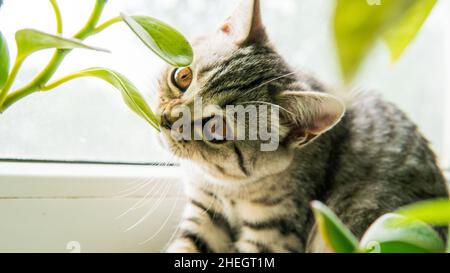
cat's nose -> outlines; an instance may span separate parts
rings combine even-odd
[[[161,127],[166,129],[171,130],[173,125],[178,118],[175,118],[172,114],[172,112],[182,105],[182,102],[179,100],[172,100],[167,103],[163,109],[164,109],[161,114],[160,119],[160,125]]]
[[[170,117],[169,113],[165,112],[161,115],[161,120],[160,125],[161,127],[166,129],[171,130],[173,123],[173,122]]]

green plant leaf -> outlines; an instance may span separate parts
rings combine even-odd
[[[106,68],[98,68],[94,67],[74,73],[44,87],[44,90],[50,90],[70,80],[81,77],[94,77],[99,78],[111,84],[120,91],[125,102],[129,108],[145,120],[156,129],[159,130],[159,121],[145,100],[141,95],[137,89],[126,77],[119,73]]]
[[[383,37],[390,50],[391,56],[391,60],[395,61],[399,59],[407,47],[417,34],[428,16],[432,10],[437,1],[438,0],[422,0],[418,1],[412,1],[415,3],[407,9],[398,21],[386,30],[386,31],[383,35]]]
[[[371,2],[360,0],[338,0],[335,12],[334,23],[334,28],[337,48],[341,69],[345,80],[349,81],[353,78],[363,61],[378,39],[383,37],[391,51],[391,56],[394,60],[398,59],[415,36],[434,5],[435,0],[382,0],[378,6],[375,2]]]
[[[446,253],[450,253],[450,227],[448,227],[447,243],[447,246]]]
[[[396,213],[400,214],[410,219],[417,219],[432,225],[447,226],[450,222],[450,200],[446,199],[438,199],[432,200],[419,202],[408,206],[403,207],[397,210]]]
[[[53,48],[60,49],[67,49],[80,48],[99,51],[109,52],[107,50],[95,47],[89,46],[84,44],[79,40],[71,38],[66,38],[59,36],[46,33],[37,30],[31,29],[24,29],[16,32],[16,39],[18,55],[18,59],[24,59],[29,55],[35,52],[40,50]]]
[[[445,244],[434,229],[432,227],[421,221],[416,220],[405,224],[405,217],[398,214],[389,213],[382,216],[373,223],[366,232],[360,242],[360,248],[368,252],[395,253],[440,253],[445,251]]]
[[[9,52],[6,39],[5,38],[0,31],[0,89],[3,87],[8,77],[10,65],[10,61]]]
[[[140,38],[142,42],[156,54],[168,63],[174,66],[184,67],[191,65],[193,58],[193,50],[189,43],[182,34],[170,26],[163,22],[153,18],[145,16],[135,16],[131,17],[121,13],[121,16],[130,29]]]
[[[325,242],[334,252],[341,253],[352,253],[357,251],[358,242],[354,235],[350,232],[332,211],[322,203],[318,201],[313,201],[311,205],[315,218],[317,226],[322,237]]]

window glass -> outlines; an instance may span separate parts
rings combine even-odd
[[[126,107],[115,89],[96,79],[83,78],[46,93],[36,93],[17,103],[0,116],[0,158],[129,162],[153,162],[172,161],[171,157],[156,147],[154,139],[155,131]],[[355,88],[374,90],[381,93],[383,97],[398,104],[417,123],[440,155],[444,157],[445,108],[446,78],[450,59],[442,57],[449,37],[447,12],[450,8],[449,1],[440,1],[416,39],[398,63],[391,64],[385,46],[380,43],[367,61],[355,84]],[[312,73],[329,85],[342,88],[333,41],[331,22],[335,2],[328,0],[262,0],[265,24],[272,39],[278,49],[295,67]],[[124,26],[119,24],[99,35],[87,40],[87,44],[108,48],[112,54],[75,50],[65,61],[54,78],[91,66],[105,66],[121,72],[131,79],[150,102],[155,96],[155,80],[163,63],[150,52]],[[222,0],[172,0],[134,1],[109,0],[102,21],[115,16],[122,11],[128,14],[143,14],[153,16],[169,23],[190,37],[212,31],[231,11],[236,1]],[[16,0],[5,2],[0,12],[0,28],[10,43],[10,49],[14,57],[14,32],[19,29],[32,27],[50,32],[55,31],[54,18],[50,4],[45,0]],[[84,24],[94,1],[59,1],[63,13],[65,34],[72,34]],[[23,85],[45,65],[52,52],[46,51],[34,55],[27,60],[15,84],[15,88]]]

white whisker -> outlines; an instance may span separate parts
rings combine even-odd
[[[276,77],[261,84],[249,90],[248,92],[250,92],[256,89],[263,87],[263,86],[268,84],[274,81],[290,76],[296,74],[296,72],[292,72],[288,73],[278,77]]]
[[[134,224],[125,230],[125,232],[127,232],[133,229],[141,223],[150,215],[159,208],[159,207],[163,201],[167,196],[171,188],[170,184],[169,186],[166,186],[166,189],[159,199],[157,201],[153,207],[139,220]]]
[[[242,104],[248,104],[257,103],[264,104],[276,107],[282,110],[283,110],[288,113],[293,115],[295,114],[290,111],[279,105],[274,104],[269,102],[259,101],[245,101],[247,102],[242,102]]]
[[[132,192],[130,192],[125,194],[120,195],[116,195],[112,197],[115,198],[124,198],[129,197],[133,194],[134,194],[147,186],[151,181],[145,180],[147,181],[142,184],[141,184],[136,187],[132,187],[135,189],[133,190],[127,190]]]
[[[151,237],[140,243],[139,244],[141,245],[146,243],[150,241],[156,237],[165,227],[175,211],[176,208],[179,200],[178,195],[179,197],[181,187],[179,187],[177,191],[176,199],[171,209],[171,210],[165,220],[157,231]],[[176,232],[174,232],[171,237],[169,241],[170,242],[171,242],[176,233]],[[177,231],[178,231],[179,227],[179,225],[176,230]]]
[[[135,210],[141,207],[140,205],[145,202],[150,195],[154,193],[155,194],[156,194],[160,193],[162,188],[163,188],[163,185],[159,185],[159,186],[155,193],[154,190],[159,183],[154,183],[153,185],[146,194],[145,196],[144,196],[138,201],[128,209],[118,216],[117,215],[116,220],[121,218],[129,213],[130,211]],[[150,181],[149,183],[151,183]]]

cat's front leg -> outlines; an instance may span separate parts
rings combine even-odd
[[[206,193],[198,193],[190,197],[185,209],[182,221],[178,228],[175,240],[168,247],[167,252],[172,253],[223,253],[235,251],[232,241],[232,234],[230,226],[227,221],[222,212],[220,201],[213,196]]]
[[[242,229],[239,240],[235,244],[236,251],[240,253],[296,253],[304,251],[304,245],[295,231],[285,231],[283,225],[291,225],[289,224],[281,223],[285,220],[277,220],[278,223],[256,223],[252,224],[248,223]]]
[[[280,199],[279,202],[259,202],[243,201],[237,203],[237,208],[242,214],[244,219],[237,242],[235,244],[237,251],[241,253],[279,253],[300,252],[304,252],[304,235],[306,234],[304,229],[305,225],[306,215],[299,215],[295,209],[295,205],[292,200]]]

